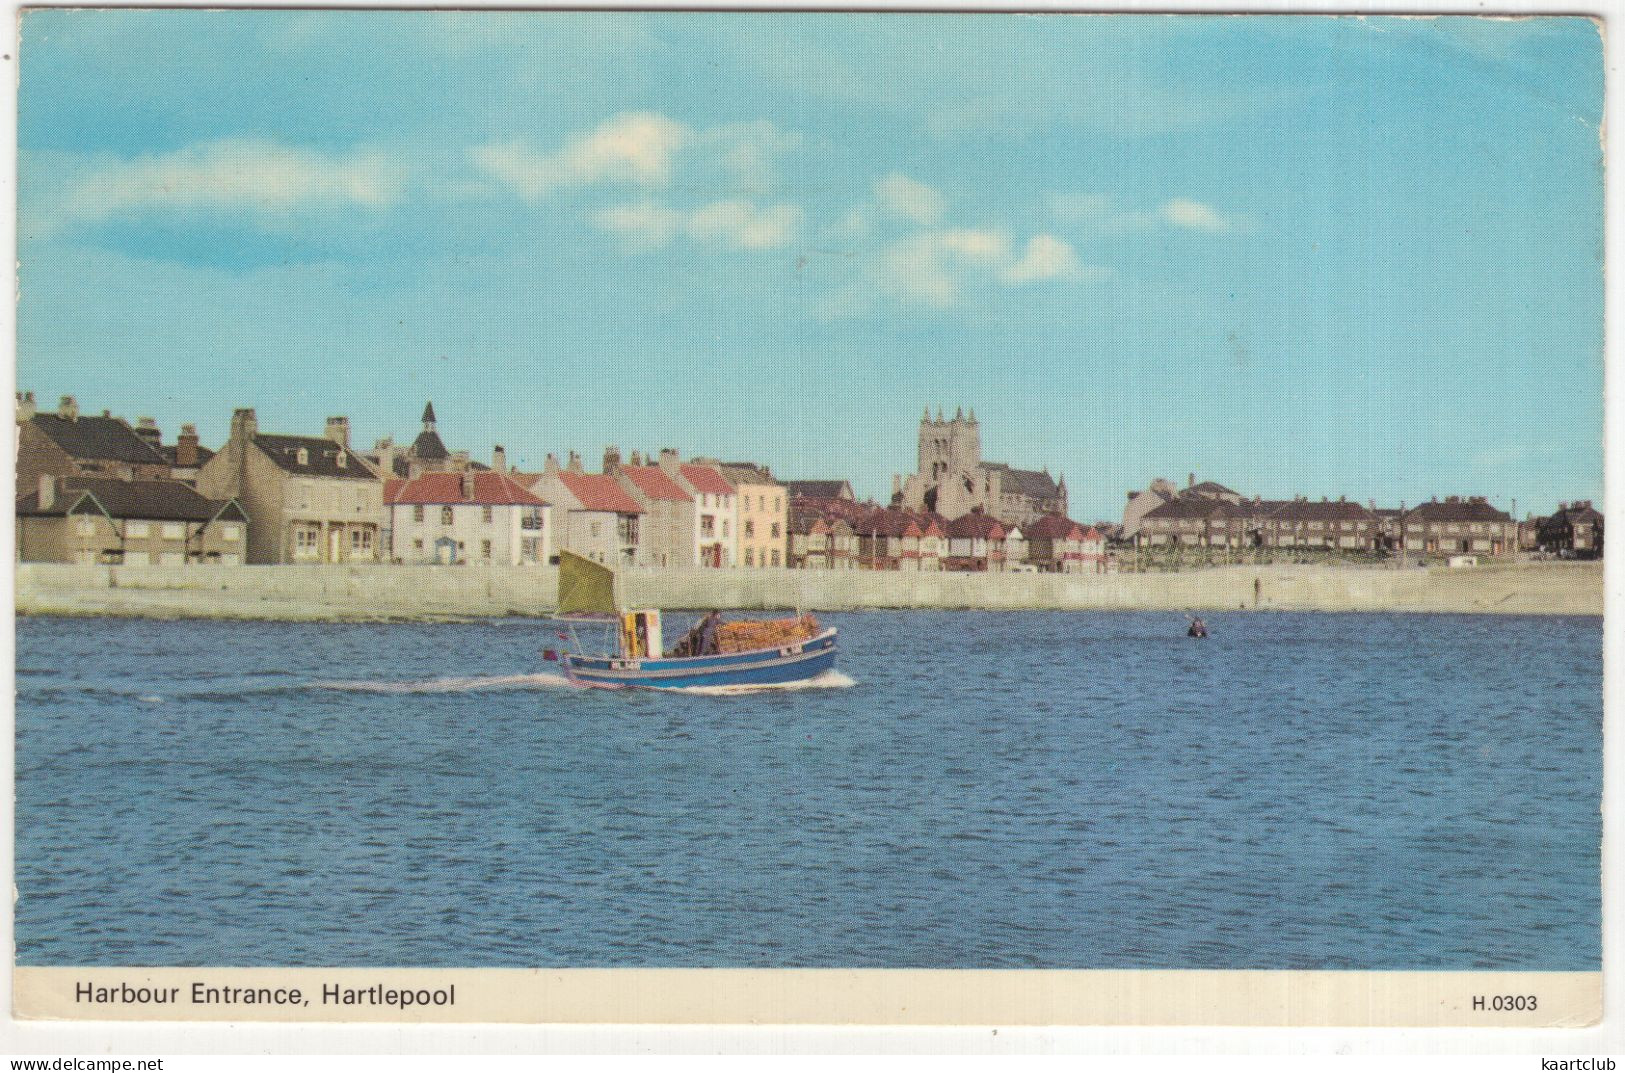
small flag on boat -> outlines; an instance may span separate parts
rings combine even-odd
[[[566,632],[559,631],[555,634],[559,639],[565,641],[569,640],[569,636]]]
[[[557,662],[559,658],[557,650],[549,648],[543,650],[543,657],[545,661],[550,661]]]

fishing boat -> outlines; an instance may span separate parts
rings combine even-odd
[[[799,613],[793,618],[723,622],[714,614],[696,623],[670,651],[665,648],[661,615],[657,609],[622,610],[615,571],[588,558],[561,549],[557,619],[570,624],[570,632],[559,632],[560,639],[572,642],[572,650],[544,649],[544,658],[560,663],[568,680],[579,685],[607,688],[765,687],[805,682],[833,668],[837,650],[837,628],[821,628],[813,616]],[[591,623],[613,633],[600,653],[584,651],[576,626]]]

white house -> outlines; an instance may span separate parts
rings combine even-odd
[[[389,514],[392,537],[391,560],[402,563],[507,565],[546,564],[552,552],[550,505],[506,473],[488,472],[428,472],[409,480],[389,480],[385,493],[385,508]]]

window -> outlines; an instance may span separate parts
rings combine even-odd
[[[305,467],[309,465],[309,454],[306,448],[301,447],[297,450],[296,457],[296,462],[298,466]]]
[[[776,548],[770,552],[771,558],[771,565],[775,567],[780,566],[780,553]]]
[[[755,553],[754,548],[747,547],[745,551],[744,562],[747,567],[755,566]]]
[[[423,505],[415,505],[413,508],[413,521],[420,523],[424,521],[425,515],[425,509]]]
[[[335,461],[337,468],[343,469],[347,467],[347,453],[341,450],[337,453]]]
[[[721,534],[724,539],[728,538],[730,524],[728,520],[724,519],[721,526]]]
[[[702,538],[712,538],[715,534],[715,520],[714,516],[702,514],[700,528]]]
[[[449,526],[453,524],[454,513],[452,507],[448,505],[443,507],[441,513],[441,524],[444,526]]]
[[[602,535],[602,523],[598,521],[594,521],[590,523],[590,534],[592,538],[600,538]]]
[[[149,524],[145,521],[130,521],[126,523],[125,534],[126,538],[145,538],[149,536]]]
[[[414,539],[412,543],[413,551],[420,553],[424,550],[424,541],[421,539]]]
[[[234,524],[228,524],[223,526],[221,535],[223,540],[229,542],[234,542],[240,539],[241,531],[239,526]]]
[[[492,524],[494,520],[494,507],[485,505],[482,509],[482,523],[487,524]]]
[[[636,516],[624,515],[618,517],[618,536],[622,544],[636,544],[638,540],[638,520]]]
[[[295,558],[313,558],[319,556],[319,527],[306,525],[297,527],[294,531],[295,545],[294,552]]]
[[[179,540],[185,538],[185,525],[178,523],[165,523],[162,527],[161,536],[167,540]]]
[[[370,556],[372,548],[372,530],[368,528],[352,528],[351,533],[351,549],[353,554],[366,556]]]
[[[489,561],[492,556],[492,543],[489,539],[481,541],[481,559]],[[489,513],[490,508],[486,509]]]
[[[742,536],[748,539],[754,538],[754,524],[753,520],[748,519],[743,522],[743,529]]]
[[[82,537],[88,537],[93,535],[95,531],[95,522],[93,518],[86,516],[82,516],[76,520],[75,526],[75,530],[78,535]]]
[[[770,535],[771,539],[779,539],[781,535],[781,527],[779,523],[775,522],[770,525]]]

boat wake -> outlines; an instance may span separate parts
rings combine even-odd
[[[443,678],[414,682],[360,681],[320,681],[310,683],[310,689],[391,694],[457,693],[485,691],[559,688],[577,688],[559,674],[526,674],[518,675]]]
[[[729,696],[822,689],[845,689],[857,685],[856,680],[838,671],[828,670],[808,679],[784,683],[673,687],[652,687],[659,691],[704,696]]]

